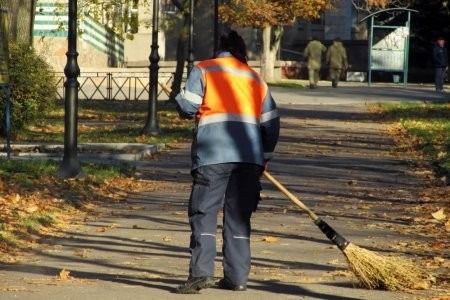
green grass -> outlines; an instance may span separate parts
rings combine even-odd
[[[173,105],[168,103],[161,103],[157,113],[159,126],[161,130],[161,134],[157,136],[151,136],[141,135],[140,132],[144,126],[147,118],[148,105],[148,101],[99,101],[95,100],[89,101],[80,101],[78,112],[78,134],[77,139],[78,143],[168,143],[180,141],[186,141],[190,139],[193,126],[192,120],[184,120],[180,119]],[[16,134],[13,140],[15,142],[46,143],[64,143],[64,103],[58,102],[55,109],[49,113],[46,119],[38,124],[35,124]]]
[[[87,173],[93,183],[100,184],[111,178],[126,177],[130,177],[133,175],[134,169],[124,164],[102,164],[86,163],[82,165],[83,171]]]
[[[12,172],[17,173],[26,173],[30,176],[36,178],[47,175],[51,174],[55,171],[56,167],[56,163],[50,160],[16,160],[0,159],[0,172],[1,176],[13,176]]]
[[[45,179],[50,179],[55,177],[61,163],[56,161],[35,159],[31,160],[20,160],[0,158],[0,178],[9,184],[21,189],[30,190],[39,189],[39,185],[43,183]],[[106,180],[113,178],[124,177],[131,177],[135,169],[125,164],[103,164],[86,162],[82,162],[82,169],[88,176],[89,182],[96,184],[101,184]]]
[[[0,226],[0,243],[4,244],[10,247],[17,247],[20,242],[18,241],[18,237],[12,232],[9,230],[8,230],[2,226]]]
[[[53,214],[50,212],[40,213],[36,213],[36,212],[24,218],[20,219],[19,224],[19,225],[27,230],[27,232],[32,233],[38,233],[41,227],[48,227],[54,225],[55,221]]]
[[[280,87],[289,88],[300,89],[304,89],[305,87],[300,81],[296,80],[280,80],[282,81],[268,83],[269,87]]]
[[[418,141],[417,148],[427,155],[431,160],[436,169],[438,175],[446,175],[450,174],[450,104],[417,104],[406,103],[402,104],[382,104],[383,113],[389,118],[399,121],[406,130],[411,134],[418,137]]]

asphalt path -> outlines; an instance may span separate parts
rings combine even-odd
[[[179,295],[173,293],[174,288],[186,279],[189,259],[188,245],[190,233],[186,213],[191,181],[189,170],[189,144],[181,144],[167,147],[154,157],[137,162],[138,178],[155,182],[154,188],[143,193],[130,191],[126,201],[106,204],[98,213],[64,230],[58,235],[42,241],[21,264],[0,267],[0,300],[17,299],[82,299],[294,299],[403,299],[426,298],[440,292],[434,290],[411,293],[364,289],[359,286],[347,269],[345,257],[296,206],[284,197],[274,186],[263,180],[262,202],[253,217],[252,254],[252,266],[247,292],[233,292],[210,288],[197,295]],[[408,226],[407,218],[414,218],[415,211],[407,209],[419,201],[418,193],[425,180],[410,167],[410,158],[393,154],[394,142],[385,132],[386,127],[367,112],[367,104],[382,102],[446,102],[449,94],[437,94],[428,86],[415,86],[407,87],[391,85],[369,87],[363,84],[343,84],[335,90],[322,81],[316,90],[298,90],[273,87],[272,92],[278,104],[282,118],[282,131],[274,160],[269,165],[269,171],[291,191],[353,243],[385,255],[405,255],[419,261],[425,257],[424,253],[398,246],[410,243],[428,243],[429,238],[400,231]],[[220,278],[222,270],[219,237],[215,277]],[[61,281],[61,270],[70,271],[70,277]]]

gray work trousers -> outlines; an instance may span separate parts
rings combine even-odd
[[[250,268],[251,255],[250,250],[250,236],[251,228],[250,219],[253,211],[255,211],[259,200],[260,185],[259,181],[263,168],[253,164],[246,164],[226,163],[199,167],[198,169],[192,171],[193,184],[189,202],[188,214],[192,233],[190,243],[191,257],[189,271],[189,277],[200,277],[205,276],[214,277],[214,263],[216,255],[216,242],[217,220],[219,210],[223,207],[223,228],[222,232],[223,240],[222,250],[223,254],[223,267],[224,277],[228,279],[235,284],[246,284]]]

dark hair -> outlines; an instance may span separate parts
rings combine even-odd
[[[244,63],[247,63],[247,55],[246,46],[244,41],[240,35],[235,31],[233,30],[227,35],[225,35],[221,36],[220,41],[220,50],[229,51],[233,56],[239,60]]]

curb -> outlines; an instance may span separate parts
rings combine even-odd
[[[87,143],[83,144],[79,144],[77,148],[78,152],[77,155],[78,157],[90,160],[107,160],[130,161],[140,161],[151,157],[165,148],[165,144],[120,143]],[[27,159],[38,158],[61,159],[63,158],[64,144],[42,144],[23,143],[19,144],[11,144],[11,158]],[[4,147],[2,154],[0,152],[0,157],[6,157],[7,155]]]

